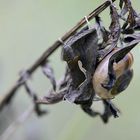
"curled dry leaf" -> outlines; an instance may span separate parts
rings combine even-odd
[[[37,100],[36,103],[37,103],[40,104],[38,103],[45,104],[54,104],[59,102],[63,100],[65,93],[66,95],[66,90],[62,91],[60,91],[56,93],[50,93],[48,96],[44,96],[44,97]]]
[[[56,82],[53,69],[52,68],[49,64],[48,60],[47,62],[42,64],[42,70],[45,76],[46,74],[47,77],[50,81],[53,87],[53,90],[56,90]]]
[[[32,99],[34,104],[34,109],[37,115],[40,116],[44,115],[48,112],[46,110],[42,110],[39,104],[36,103],[37,99],[38,101],[38,96],[37,95],[33,90],[31,86],[29,86],[29,85],[26,81],[24,84],[25,89],[28,94]]]

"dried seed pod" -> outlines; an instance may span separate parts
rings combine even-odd
[[[109,70],[110,60],[113,55],[122,50],[123,49],[117,49],[113,50],[110,54],[103,59],[97,67],[97,68],[93,77],[93,86],[96,94],[102,98],[105,99],[109,99],[113,98],[118,94],[127,88],[131,80],[133,75],[133,70],[132,72],[131,67],[133,63],[133,56],[130,52],[125,55],[121,60],[116,63],[114,62],[112,67],[113,67],[116,78],[115,82],[111,89],[109,90],[103,87],[102,85],[103,83],[107,83],[109,80],[108,76]]]

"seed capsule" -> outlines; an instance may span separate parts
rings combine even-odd
[[[109,90],[108,90],[102,86],[102,84],[107,83],[109,79],[108,78],[108,70],[109,60],[111,56],[119,50],[120,49],[115,49],[102,60],[97,67],[93,77],[93,86],[96,94],[103,99],[109,99],[113,98],[118,94],[127,88],[131,80],[133,75],[133,70],[132,72],[131,67],[133,63],[133,56],[130,52],[126,54],[126,56],[121,60],[117,63],[113,63],[113,68],[116,76],[116,80],[114,86]]]

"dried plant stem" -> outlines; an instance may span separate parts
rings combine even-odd
[[[13,136],[13,132],[14,134],[15,132],[18,128],[20,126],[31,116],[34,111],[34,105],[32,105],[28,107],[26,111],[21,114],[17,119],[17,120],[12,123],[4,132],[0,137],[0,140],[8,140],[9,139],[12,134]],[[40,98],[38,101],[38,104],[40,102],[45,104],[49,104],[50,103],[45,103],[47,102],[43,100],[45,99]],[[59,81],[58,79],[57,86],[59,87],[60,86],[62,81],[63,81],[64,77],[62,77]],[[49,89],[48,92],[48,94],[51,94],[52,93],[52,89]]]
[[[61,45],[62,45],[62,42],[64,42],[79,29],[87,23],[85,22],[87,22],[85,18],[82,18],[81,21],[80,21],[69,31],[63,36],[62,35],[61,39],[54,42],[41,56],[29,69],[27,69],[28,74],[31,75],[45,60]],[[6,104],[10,103],[10,102],[18,89],[24,84],[24,82],[20,83],[18,81],[22,78],[20,77],[19,79],[5,95],[3,99],[0,103],[0,111]],[[105,2],[93,11],[87,16],[87,18],[90,22],[91,19],[95,17],[103,11],[111,4],[110,1],[111,0],[109,0]],[[116,0],[112,0],[113,3]]]
[[[18,128],[21,124],[22,124],[31,116],[34,111],[34,106],[31,105],[28,109],[19,116],[18,119],[11,124],[0,137],[1,140],[8,140],[12,135]]]

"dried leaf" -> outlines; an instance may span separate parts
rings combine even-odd
[[[86,79],[86,82],[85,80],[79,88],[79,97],[78,95],[75,99],[75,103],[78,104],[85,104],[85,102],[90,102],[88,101],[93,100],[93,98],[95,95],[94,91],[91,80],[89,83]]]
[[[38,116],[42,116],[48,113],[47,110],[42,110],[39,104],[36,103],[36,102],[38,99],[37,95],[35,93],[34,98],[34,109],[36,113]]]
[[[117,43],[120,37],[121,32],[121,28],[119,20],[119,17],[116,7],[112,4],[110,7],[111,22],[109,29],[110,29],[110,35],[109,44],[111,44],[111,47],[110,48],[112,49],[116,47],[117,45]]]
[[[53,90],[56,90],[56,82],[53,70],[47,61],[46,63],[42,64],[42,70],[44,74],[45,75],[46,75],[49,80],[50,80],[53,87]]]
[[[38,104],[54,104],[59,102],[63,100],[65,93],[66,95],[67,90],[65,90],[55,93],[50,93],[49,95],[39,99],[35,102]]]
[[[103,100],[103,101],[105,108],[103,116],[102,116],[104,121],[106,121],[104,122],[108,121],[108,118],[113,115],[115,118],[118,117],[118,113],[120,113],[120,110],[109,100],[110,101],[106,100]]]
[[[124,6],[121,11],[120,16],[123,17],[125,16],[128,11],[127,7],[125,6]]]
[[[34,104],[34,109],[37,115],[40,116],[44,115],[48,112],[46,110],[42,110],[40,107],[40,105],[35,102],[38,100],[37,94],[33,91],[34,90],[30,87],[32,86],[29,86],[29,83],[28,85],[26,81],[24,84],[24,86],[29,96],[33,98],[32,99]]]
[[[68,40],[64,46],[63,51],[63,57],[65,61],[67,61],[70,71],[70,72],[72,79],[72,85],[76,88],[85,80],[85,76],[84,74],[79,67],[78,63],[79,59],[82,63],[83,68],[86,69],[87,73],[86,74],[86,78],[91,76],[95,69],[95,68],[97,52],[97,47],[98,47],[97,43],[98,39],[97,37],[96,30],[94,29],[85,29],[78,33]]]
[[[60,90],[69,86],[69,81],[71,81],[70,72],[68,67],[66,67],[66,71],[65,72],[64,77],[59,86],[59,90]]]
[[[120,0],[119,5],[121,9],[122,9],[124,1],[125,0]]]
[[[27,92],[30,97],[33,97],[35,94],[32,88],[31,87],[30,85],[29,87],[29,83],[28,85],[26,81],[24,84],[24,86]]]
[[[136,12],[133,8],[130,0],[124,0],[124,6],[121,12],[122,17],[123,16],[128,12],[128,15],[127,20],[124,24],[122,28],[122,29],[126,29],[129,24],[129,27],[127,28],[133,28],[136,24],[136,17],[138,17],[138,16]]]
[[[107,31],[103,25],[100,17],[98,16],[96,16],[95,19],[97,27],[96,31],[97,29],[97,33],[99,41],[101,40],[101,43],[98,45],[101,46],[97,49],[103,49],[107,46],[105,45],[106,43],[109,39],[109,31]]]
[[[135,33],[131,34],[125,35],[124,40],[123,39],[124,43],[127,43],[127,46],[131,46],[132,45],[140,42],[140,33]]]

